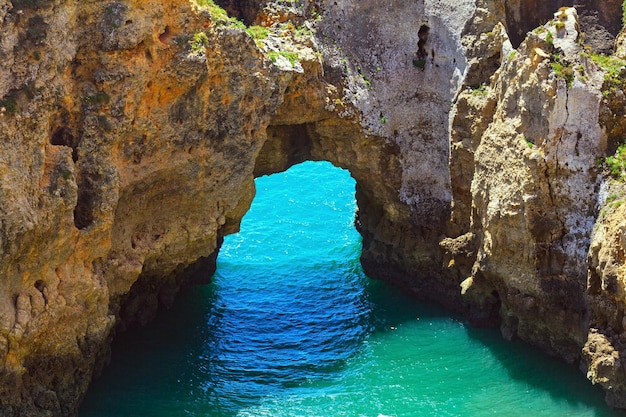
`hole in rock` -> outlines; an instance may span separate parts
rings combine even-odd
[[[95,219],[94,214],[97,202],[97,191],[98,185],[101,179],[98,174],[80,173],[77,182],[78,187],[77,204],[74,210],[74,222],[76,227],[80,230],[85,229],[92,225]]]
[[[44,281],[42,280],[37,280],[34,285],[35,288],[40,292],[43,297],[43,300],[46,305],[48,302],[48,296],[45,291],[46,289],[46,285]]]
[[[72,150],[72,158],[75,163],[78,159],[78,142],[76,138],[72,133],[70,129],[66,127],[57,128],[51,136],[50,141],[51,145],[64,146],[69,146]]]
[[[42,293],[43,293],[46,286],[43,280],[37,280],[34,285],[36,289]]]
[[[42,16],[37,15],[28,19],[28,26],[25,34],[25,38],[30,41],[37,45],[41,44],[46,38],[49,27],[49,24],[47,24]]]
[[[430,29],[428,25],[422,25],[418,32],[418,49],[417,56],[418,60],[422,60],[426,59],[427,55],[428,55],[425,48],[426,43],[428,40]],[[433,55],[434,57],[434,50]]]
[[[172,36],[169,26],[166,26],[163,32],[159,35],[159,39],[161,43],[166,44],[166,45],[170,43]]]
[[[499,415],[613,415],[603,402],[603,393],[588,383],[581,372],[517,342],[505,342],[496,330],[470,328],[441,310],[412,300],[385,283],[365,277],[359,263],[360,239],[354,228],[355,184],[348,173],[325,163],[306,162],[281,173],[256,179],[256,196],[238,234],[226,236],[217,261],[217,270],[210,284],[185,288],[170,310],[160,312],[155,321],[140,329],[119,334],[114,342],[112,363],[92,386],[81,409],[81,417],[112,416],[161,416],[184,415],[194,417],[274,416],[390,416],[477,415],[486,412]],[[154,288],[155,282],[144,281],[144,289]]]

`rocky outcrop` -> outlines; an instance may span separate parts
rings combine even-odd
[[[149,319],[160,301],[168,303],[180,284],[181,273],[200,258],[211,258],[222,235],[234,231],[254,195],[253,170],[255,157],[265,138],[265,130],[292,73],[278,70],[259,50],[253,39],[244,30],[228,27],[186,1],[122,3],[55,2],[15,4],[4,17],[3,54],[12,59],[3,61],[2,174],[2,237],[0,337],[1,357],[2,415],[73,415],[95,368],[100,363],[117,321],[124,326]]]
[[[623,105],[623,87],[608,82],[585,48],[574,9],[562,9],[549,24],[530,34],[515,51],[508,36],[519,31],[518,3],[484,0],[398,2],[389,4],[352,0],[285,4],[280,2],[222,2],[225,8],[246,22],[265,26],[249,29],[207,0],[81,2],[72,0],[16,0],[0,4],[3,35],[0,45],[0,179],[0,415],[73,415],[92,376],[103,364],[114,332],[150,321],[159,306],[170,304],[181,286],[210,278],[223,235],[235,232],[254,195],[254,177],[280,171],[303,160],[327,160],[350,171],[357,182],[358,228],[363,237],[362,263],[369,276],[388,280],[419,297],[439,301],[481,325],[500,325],[506,338],[519,337],[569,361],[579,360],[592,381],[604,385],[613,405],[624,407],[621,312],[624,298],[618,288],[621,264],[620,211],[612,211],[594,228],[603,189],[597,159],[614,152],[623,124],[615,115]],[[614,2],[606,2],[597,16],[606,16]]]
[[[607,402],[615,407],[624,408],[623,333],[621,320],[622,300],[620,287],[622,242],[618,239],[622,215],[614,210],[619,206],[620,186],[613,184],[608,192],[601,164],[605,155],[614,153],[623,136],[623,91],[619,67],[626,63],[613,59],[598,58],[590,52],[578,30],[578,20],[572,9],[561,9],[550,22],[529,34],[517,50],[512,50],[498,29],[477,43],[491,52],[501,47],[502,65],[487,83],[469,85],[459,95],[453,120],[451,167],[454,190],[451,237],[441,242],[452,265],[467,276],[461,287],[464,296],[486,309],[498,309],[503,336],[524,339],[568,361],[579,361],[592,382],[601,384],[607,391]]]
[[[624,314],[624,288],[625,266],[623,237],[625,232],[623,198],[623,188],[614,184],[603,191],[604,206],[600,218],[594,229],[593,237],[589,254],[589,280],[588,284],[590,316],[588,337],[583,348],[584,368],[588,377],[593,383],[600,384],[607,391],[607,401],[615,407],[625,408],[626,378],[623,361],[626,350],[626,340]]]
[[[622,1],[618,0],[551,0],[547,1],[535,0],[514,0],[503,2],[506,9],[506,21],[512,43],[517,47],[525,38],[528,32],[552,19],[554,12],[563,7],[576,7],[580,16],[579,23],[582,30],[587,36],[586,43],[598,52],[611,53],[615,37],[619,33],[622,26]]]
[[[588,273],[587,292],[589,311],[589,328],[588,337],[582,352],[584,361],[582,367],[591,381],[601,385],[606,391],[607,402],[615,407],[626,408],[626,374],[624,370],[623,359],[626,354],[626,345],[625,322],[623,317],[625,297],[624,290],[625,265],[624,252],[625,245],[624,238],[624,173],[620,145],[623,145],[626,131],[626,109],[624,99],[624,75],[626,75],[626,62],[614,58],[604,79],[599,121],[607,135],[607,153],[614,159],[608,168],[617,179],[606,179],[602,182],[598,198],[598,217],[594,226],[588,258]],[[616,57],[625,58],[620,52],[621,40],[626,32],[623,31],[616,44]]]
[[[506,337],[516,336],[540,345],[545,349],[569,360],[576,360],[585,336],[586,304],[584,296],[586,283],[586,253],[593,224],[598,173],[595,160],[603,154],[605,143],[598,121],[585,115],[599,113],[601,77],[592,62],[580,58],[581,47],[576,29],[577,21],[572,8],[559,12],[556,21],[563,25],[560,29],[552,23],[529,35],[517,51],[510,52],[489,85],[464,91],[458,99],[464,108],[456,117],[453,143],[459,143],[459,151],[473,156],[473,177],[470,188],[471,203],[466,202],[464,207],[471,207],[468,232],[475,236],[476,258],[464,290],[470,298],[475,285],[479,294],[488,294],[500,303],[501,327]],[[465,118],[468,113],[478,115],[474,122]]]

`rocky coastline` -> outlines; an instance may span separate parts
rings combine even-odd
[[[464,315],[474,325],[499,327],[506,339],[522,339],[563,360],[578,364],[591,382],[603,386],[609,405],[626,409],[626,266],[625,249],[626,149],[626,31],[622,26],[622,1],[436,0],[377,2],[366,0],[305,0],[295,1],[125,0],[102,2],[67,0],[0,0],[0,345],[0,416],[73,416],[91,380],[105,366],[114,334],[153,320],[158,308],[170,306],[181,287],[210,279],[223,236],[236,231],[255,194],[253,178],[278,172],[305,160],[325,160],[350,171],[357,183],[357,228],[363,237],[362,263],[368,276],[389,281],[419,298],[437,302]]]

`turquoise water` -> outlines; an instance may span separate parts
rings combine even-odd
[[[241,233],[227,237],[218,259],[218,269],[211,284],[185,290],[173,307],[144,329],[119,336],[113,346],[113,363],[89,391],[81,410],[81,417],[163,416],[222,417],[239,416],[304,417],[525,416],[619,416],[604,405],[602,392],[588,383],[579,371],[521,344],[504,342],[495,330],[473,329],[438,308],[415,303],[384,283],[368,279],[359,266],[360,238],[353,225],[355,208],[354,182],[348,173],[325,163],[309,163],[295,166],[287,172],[257,179],[257,196],[242,223]]]

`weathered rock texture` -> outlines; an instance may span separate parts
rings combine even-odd
[[[0,264],[0,415],[73,416],[93,374],[104,364],[113,332],[148,322],[160,305],[170,305],[181,285],[210,278],[222,237],[236,230],[254,195],[254,177],[284,170],[304,160],[326,160],[350,170],[357,182],[358,228],[363,236],[362,264],[369,275],[402,286],[416,296],[446,304],[480,325],[500,325],[505,338],[519,337],[569,361],[579,361],[591,380],[605,387],[610,404],[626,408],[626,378],[620,360],[625,353],[623,210],[609,204],[597,160],[615,151],[626,126],[622,85],[604,78],[604,72],[588,57],[574,9],[563,9],[546,26],[525,36],[527,30],[551,18],[558,4],[488,0],[428,0],[385,3],[359,0],[293,3],[224,1],[223,6],[246,22],[269,26],[269,36],[258,40],[211,7],[200,7],[190,0],[85,2],[73,0],[6,0],[0,3]],[[581,6],[605,32],[616,35],[613,14],[619,2],[588,2]],[[618,55],[623,57],[623,34],[618,37]],[[594,34],[584,41],[593,46]]]
[[[516,47],[524,40],[528,32],[552,19],[555,11],[562,7],[576,7],[580,16],[579,22],[582,31],[588,35],[587,42],[599,51],[607,53],[611,52],[615,36],[619,33],[622,26],[622,0],[507,0],[499,3],[503,3],[506,10],[506,20],[511,40]]]
[[[474,286],[481,292],[488,292],[499,300],[503,332],[507,337],[518,336],[570,360],[575,359],[584,340],[587,310],[584,297],[586,282],[585,260],[594,218],[598,174],[595,161],[603,152],[603,136],[596,117],[591,119],[585,115],[598,113],[600,99],[594,84],[601,84],[592,65],[579,59],[581,45],[577,43],[576,19],[569,8],[559,20],[565,24],[560,37],[552,24],[537,34],[530,34],[516,53],[510,54],[485,91],[476,90],[462,93],[458,100],[475,112],[480,112],[477,126],[468,126],[462,112],[456,115],[454,142],[462,142],[465,128],[478,133],[468,141],[474,158],[469,232],[475,237],[476,259],[464,290],[470,296]],[[563,78],[552,69],[557,60],[573,70],[570,80]],[[554,43],[546,42],[547,34],[554,34]],[[589,78],[582,84],[578,71]]]

